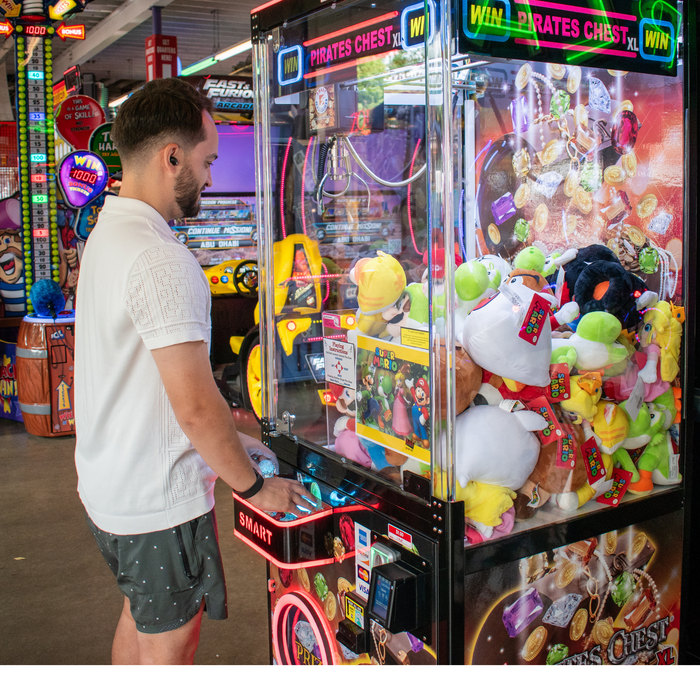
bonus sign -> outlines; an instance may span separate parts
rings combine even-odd
[[[81,209],[101,195],[105,188],[109,177],[107,166],[99,156],[89,151],[82,150],[70,153],[63,159],[59,167],[58,181],[66,201],[72,208]]]
[[[90,138],[95,128],[106,122],[103,110],[97,101],[84,95],[76,95],[68,98],[61,103],[56,111],[56,126],[62,138],[76,149],[88,149]]]

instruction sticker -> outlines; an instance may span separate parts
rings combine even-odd
[[[355,390],[355,380],[356,376],[355,365],[355,344],[335,339],[325,338],[323,342],[324,348],[324,353],[325,375],[326,381],[334,383],[346,388]]]

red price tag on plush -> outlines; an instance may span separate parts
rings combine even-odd
[[[585,463],[588,479],[588,483],[592,485],[602,478],[606,476],[606,471],[603,465],[601,454],[594,436],[592,436],[580,446],[581,453]]]
[[[614,468],[612,477],[613,483],[611,487],[603,494],[596,499],[595,501],[615,507],[620,503],[631,482],[633,474],[630,472],[617,467]]]
[[[555,465],[558,468],[573,470],[576,464],[576,443],[572,434],[567,433],[564,437],[558,440],[557,444]]]
[[[546,398],[543,396],[527,403],[527,407],[533,411],[544,417],[548,424],[544,430],[536,432],[543,446],[549,444],[564,437],[564,431]]]
[[[537,345],[542,334],[550,332],[551,328],[549,324],[549,312],[552,305],[541,296],[534,294],[527,312],[523,321],[523,324],[518,336],[533,345]]]
[[[550,384],[547,388],[546,395],[551,403],[561,402],[570,398],[570,377],[568,365],[564,363],[550,365]]]

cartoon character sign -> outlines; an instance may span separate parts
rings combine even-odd
[[[390,450],[426,463],[430,463],[430,413],[429,352],[379,340],[368,336],[358,335],[357,370],[358,383],[356,429],[357,435]]]
[[[22,316],[26,313],[24,279],[24,262],[22,248],[22,241],[20,231],[6,228],[0,230],[0,316]]]

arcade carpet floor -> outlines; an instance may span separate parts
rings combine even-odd
[[[73,457],[74,437],[42,438],[27,434],[22,424],[0,418],[0,664],[87,665],[110,664],[111,642],[124,600],[85,523],[84,513],[76,488],[77,480]],[[219,479],[215,493],[220,542],[228,590],[229,620],[209,621],[205,612],[195,665],[268,664],[266,571],[264,560],[233,537],[233,506],[229,488]],[[258,436],[259,432],[253,414],[235,410],[234,415],[240,430]]]

